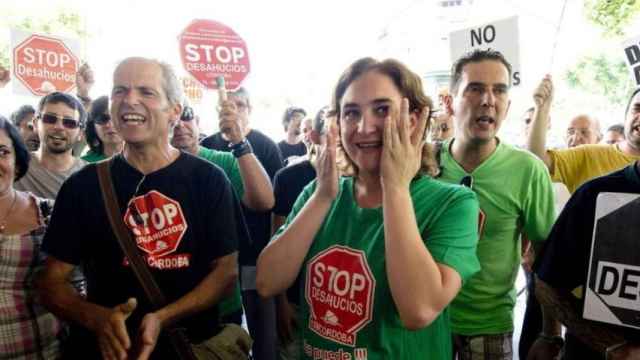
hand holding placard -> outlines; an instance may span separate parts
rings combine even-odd
[[[219,128],[221,133],[225,135],[231,144],[238,144],[244,140],[243,130],[240,123],[240,119],[238,113],[238,109],[236,105],[233,101],[228,100],[224,77],[218,76],[216,80],[218,94],[219,110]]]

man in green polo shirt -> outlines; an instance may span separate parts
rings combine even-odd
[[[447,111],[454,117],[455,137],[443,143],[440,153],[442,181],[469,186],[477,195],[481,210],[477,253],[482,270],[467,282],[451,305],[451,319],[454,336],[454,347],[459,359],[512,359],[513,310],[516,299],[514,284],[520,262],[521,235],[525,235],[537,247],[546,239],[554,220],[554,204],[552,183],[544,163],[530,153],[502,142],[496,135],[506,117],[510,103],[509,94],[511,74],[511,66],[499,52],[477,50],[460,58],[452,68],[451,93],[445,100]]]
[[[251,150],[250,145],[240,152],[224,152],[206,148],[199,145],[199,118],[188,104],[184,104],[180,119],[174,128],[171,144],[178,149],[208,160],[221,168],[225,172],[242,203],[249,208],[256,211],[263,211],[271,209],[275,202],[270,179],[261,164]],[[234,295],[220,302],[219,309],[223,322],[241,323],[242,305],[240,286],[236,284]],[[221,105],[220,119],[229,124],[228,129],[230,139],[235,145],[245,141],[236,119],[237,112],[233,103]]]

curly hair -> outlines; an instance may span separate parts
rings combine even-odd
[[[377,72],[390,78],[402,96],[407,98],[409,102],[409,112],[418,114],[421,120],[425,114],[427,122],[423,136],[428,132],[433,108],[433,102],[424,92],[421,78],[402,63],[394,59],[388,59],[380,61],[367,57],[356,61],[347,68],[340,77],[334,90],[332,100],[332,108],[331,115],[336,116],[339,125],[341,113],[341,101],[349,86],[356,80],[366,73],[373,71]],[[437,177],[439,168],[435,155],[435,150],[431,144],[425,143],[422,154],[422,162],[419,173]],[[342,175],[353,176],[357,174],[358,169],[346,152],[339,138],[337,142],[337,160]],[[428,114],[421,113],[427,107]]]

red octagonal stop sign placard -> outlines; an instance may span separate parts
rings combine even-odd
[[[363,251],[357,250],[342,246],[334,246],[313,257],[308,265],[305,292],[305,297],[310,309],[309,328],[321,337],[349,346],[355,346],[358,332],[372,320],[372,313],[374,305],[375,281],[367,262]]]
[[[144,195],[136,197],[129,202],[124,218],[125,222],[132,231],[139,248],[148,254],[158,258],[176,251],[188,227],[182,210],[180,204],[176,201],[154,190]]]
[[[231,28],[219,22],[211,20],[193,20],[182,32],[179,37],[180,54],[184,69],[208,89],[217,89],[216,79],[219,75],[224,77],[226,88],[233,91],[239,87],[250,71],[250,64],[247,46],[243,39]]]
[[[35,95],[42,96],[54,90],[65,92],[72,90],[75,85],[75,77],[79,66],[77,57],[73,53],[65,44],[62,40],[40,35],[32,35],[14,48],[14,76],[30,91]]]

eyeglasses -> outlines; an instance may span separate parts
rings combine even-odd
[[[467,175],[463,177],[460,182],[460,185],[467,187],[471,189],[473,188],[473,179],[471,175]]]
[[[191,121],[193,120],[195,116],[193,108],[192,108],[189,106],[185,106],[181,114],[180,119],[182,121]]]
[[[94,119],[95,124],[101,125],[105,125],[106,124],[111,120],[111,116],[109,114],[101,113],[103,114],[98,114]]]
[[[62,124],[65,128],[70,129],[75,129],[80,126],[80,122],[72,118],[66,117],[62,117],[54,114],[46,113],[45,114],[41,114],[37,117],[42,120],[43,123],[52,125],[57,123],[58,119],[62,119]]]

